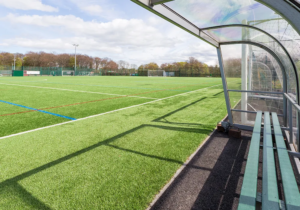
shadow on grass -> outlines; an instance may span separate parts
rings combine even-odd
[[[220,96],[221,96],[222,93],[223,95],[224,91],[221,91],[221,92],[214,94],[213,97]]]
[[[216,98],[222,95],[219,94],[221,94],[225,91],[221,91],[221,92],[215,94],[209,97],[204,97],[191,103],[184,106],[169,113],[152,121],[153,122],[165,123],[168,124],[173,125],[198,126],[210,126],[215,127],[215,125],[207,125],[195,123],[190,123],[172,122],[168,121],[166,118],[171,116],[179,112],[184,110],[185,109],[198,103],[207,99],[214,98]],[[205,114],[208,116],[214,113],[215,111],[220,109],[220,107],[224,106],[225,101],[223,102],[209,113]]]
[[[12,193],[17,196],[20,200],[20,203],[27,204],[32,209],[44,210],[48,210],[52,209],[39,200],[30,193],[25,189],[18,183],[16,182],[12,182],[6,181],[1,184],[1,194],[3,194],[3,193],[8,195]],[[19,205],[20,204],[16,202],[12,202],[8,205],[15,206],[13,207],[6,207],[6,209],[11,209]],[[1,206],[0,204],[0,208],[3,209]]]
[[[239,195],[237,189],[241,187],[241,182],[239,182],[243,168],[243,163],[248,144],[250,137],[245,137],[241,140],[227,137],[223,134],[215,133],[198,152],[191,161],[168,188],[152,207],[151,210],[184,209],[192,209],[196,210],[209,209],[236,209]],[[194,167],[203,167],[211,170],[195,170]]]
[[[166,118],[185,109],[202,101],[206,99],[208,97],[204,97],[191,103],[184,106],[169,113],[154,120],[151,122],[157,122],[170,124],[181,125],[186,125],[197,126],[201,126],[204,124],[190,123],[185,123],[173,122],[169,122]]]
[[[19,185],[18,182],[22,180],[49,168],[55,166],[71,159],[78,156],[88,152],[101,146],[108,146],[120,150],[147,157],[180,164],[183,164],[183,162],[175,159],[161,157],[140,152],[132,150],[119,147],[114,145],[109,144],[120,138],[130,134],[146,127],[150,127],[167,130],[176,131],[209,134],[212,130],[203,129],[175,127],[164,126],[145,124],[132,129],[117,135],[113,137],[97,143],[88,147],[82,149],[78,151],[65,156],[36,168],[23,173],[19,175],[4,181],[0,183],[0,190],[8,187],[12,187],[17,196],[27,201],[25,202],[34,208],[41,209],[51,209],[44,204]],[[195,167],[193,168],[206,170],[205,168],[201,167]]]

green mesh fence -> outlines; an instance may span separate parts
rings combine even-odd
[[[24,72],[32,71],[37,72],[39,72],[39,74],[34,74],[32,75],[39,76],[82,76],[96,76],[100,75],[100,71],[98,70],[83,68],[77,68],[75,72],[74,68],[55,67],[32,67],[24,66],[23,69]],[[25,74],[25,76],[31,76],[31,74]]]
[[[115,69],[111,70],[100,70],[100,75],[105,76],[137,76],[136,71],[137,70],[131,69]]]
[[[0,65],[0,70],[2,71],[9,70],[13,70],[14,68],[14,66],[12,66]],[[22,70],[22,66],[18,67],[16,65],[15,70]]]
[[[24,76],[83,76],[148,76],[148,70],[140,70],[136,71],[135,69],[102,69],[98,70],[78,67],[75,72],[74,68],[56,67],[38,67],[25,66],[21,67],[16,67],[15,71],[24,71]],[[165,70],[165,76],[186,77],[221,77],[219,69],[214,69],[213,71],[209,71],[201,69],[174,69],[169,70]],[[13,66],[0,66],[0,76],[12,76],[12,72]]]
[[[209,73],[202,73],[201,70],[193,70],[195,71],[188,69],[183,69],[181,70],[172,70],[168,71],[166,70],[164,75],[166,76],[175,77],[221,77],[220,71],[218,70],[217,72]],[[138,72],[138,76],[149,76],[148,71],[149,70],[139,70]],[[155,74],[155,70],[151,70],[151,74]],[[157,74],[158,77],[161,74]]]
[[[12,70],[0,70],[0,74],[1,78],[3,76],[12,76]]]

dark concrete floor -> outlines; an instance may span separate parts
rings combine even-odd
[[[229,138],[227,134],[215,132],[186,167],[151,208],[151,210],[184,210],[197,209],[201,210],[212,209],[237,209],[247,158],[252,132],[242,131],[242,139]],[[258,178],[258,191],[261,192],[262,161],[260,157],[260,162]],[[282,199],[282,188],[279,174],[279,191]],[[300,190],[300,183],[297,179],[299,188]]]

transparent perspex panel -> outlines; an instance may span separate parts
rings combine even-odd
[[[232,108],[233,109],[248,111],[254,112],[258,111],[262,111],[275,112],[279,115],[283,115],[283,95],[279,94],[274,94],[252,93],[241,93],[237,94],[236,92],[231,92],[230,90],[229,95]]]
[[[234,124],[237,124],[250,126],[254,126],[256,117],[256,113],[246,113],[242,112],[232,111],[233,121]],[[278,116],[278,118],[280,125],[283,125],[283,118],[282,116]],[[264,121],[264,117],[263,115],[262,122]]]
[[[282,70],[275,59],[269,53],[262,49],[251,45],[240,44],[236,45],[224,45],[221,47],[223,58],[224,68],[227,84],[228,89],[235,90],[263,91],[272,92],[283,92],[283,85],[284,83]]]
[[[255,121],[256,115],[256,113],[247,113],[232,111],[233,121],[234,124],[238,124],[242,125],[253,126]]]
[[[247,1],[221,0],[209,1],[211,0],[195,1],[177,0],[164,4],[203,30],[200,33],[204,34],[203,38],[211,42],[213,40],[221,42],[225,42],[241,40],[246,40],[260,43],[266,46],[277,54],[286,69],[288,89],[288,92],[297,95],[297,82],[294,78],[297,76],[295,70],[300,74],[300,36],[294,28],[280,15],[264,5],[252,0]],[[290,58],[279,44],[274,39],[258,30],[241,27],[234,27],[219,29],[214,29],[204,30],[208,27],[227,25],[231,25],[234,24],[241,24],[254,26],[270,34],[278,40],[284,47],[290,55]]]
[[[273,11],[267,7],[253,0],[244,1],[228,0],[208,0],[194,1],[180,0],[176,0],[166,3],[166,5],[196,25],[201,28],[219,25],[230,24],[234,24],[243,23],[244,20],[250,21],[260,19],[270,19],[276,16]]]

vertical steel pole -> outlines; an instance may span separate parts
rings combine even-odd
[[[78,46],[75,46],[75,68],[74,77],[76,74],[76,47]]]
[[[299,130],[300,132],[300,126],[299,128],[300,124],[300,114],[298,110],[297,111],[297,116],[296,114],[297,119],[296,121],[297,123],[296,128],[297,126],[296,140],[297,146],[296,150],[297,148],[297,152],[300,152],[300,142],[299,138],[300,140],[300,135]]]
[[[229,97],[227,85],[224,69],[223,60],[221,50],[218,46],[217,51],[218,57],[220,69],[221,74],[222,78],[223,87],[225,99],[227,108],[228,116],[229,121],[232,126],[233,123],[233,119],[231,110],[231,106]]]
[[[289,130],[290,136],[289,134],[290,138],[290,144],[293,144],[293,118],[292,109],[292,105],[291,101],[288,101],[288,107],[289,113],[288,111],[289,117]]]
[[[75,48],[75,63],[74,68],[75,66],[74,71],[75,69],[74,75],[75,77],[76,73],[76,67],[77,69],[76,62],[76,48],[80,45],[76,44],[73,44],[73,45]]]
[[[242,65],[241,72],[242,86],[242,90],[248,90],[248,45],[244,44],[242,44]],[[248,109],[248,93],[242,93],[241,102],[241,109],[247,111]],[[248,29],[246,28],[242,28],[242,40],[247,40],[248,38]],[[248,120],[248,114],[246,113],[241,113],[241,118],[242,124],[246,124]],[[247,25],[247,20],[243,20],[242,23],[246,25]]]
[[[284,126],[287,127],[288,120],[287,122],[288,111],[287,98],[286,99],[285,95],[283,95],[283,108],[284,122]],[[287,78],[285,74],[285,72],[284,70],[282,74],[283,76],[283,91],[286,95],[287,93],[287,81],[286,77]]]
[[[16,59],[16,55],[14,53],[14,70],[16,70],[15,67]]]

